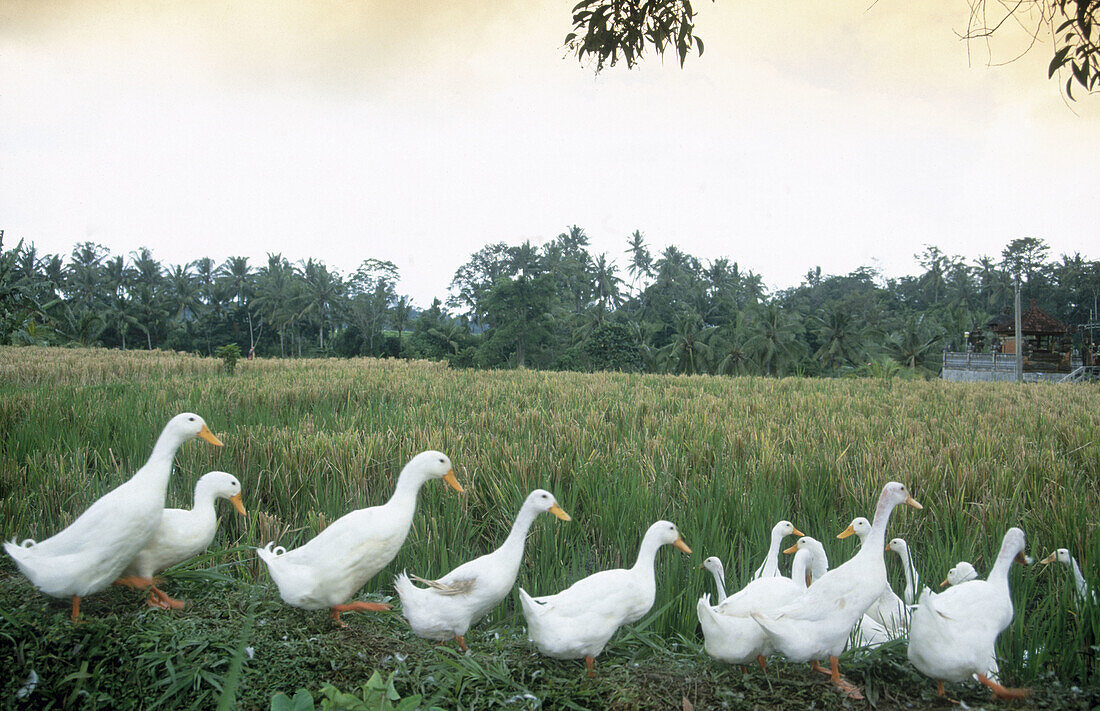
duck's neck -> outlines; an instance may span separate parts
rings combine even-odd
[[[1070,565],[1076,589],[1079,595],[1083,599],[1089,595],[1089,588],[1087,583],[1075,558],[1071,557],[1070,560]]]
[[[809,568],[809,562],[812,555],[811,551],[806,548],[800,548],[796,553],[792,562],[791,579],[799,590],[807,588],[807,572]]]
[[[903,571],[905,579],[905,587],[903,593],[904,598],[907,605],[913,604],[915,591],[919,582],[919,576],[915,570],[907,547],[898,550],[903,566]]]
[[[885,546],[885,537],[890,516],[896,503],[886,497],[884,492],[877,505],[870,531],[862,544],[861,552],[866,551],[873,555],[883,556]]]
[[[810,566],[811,576],[814,580],[821,578],[824,574],[828,572],[829,566],[829,562],[826,554],[823,548],[814,552]]]
[[[166,428],[158,438],[151,454],[144,466],[131,478],[151,487],[157,487],[164,491],[166,491],[174,457],[184,440],[176,431]]]
[[[398,511],[410,517],[414,514],[418,492],[425,482],[424,478],[407,465],[400,474],[393,494],[385,505],[387,509]]]
[[[724,571],[717,567],[711,569],[711,572],[715,580],[717,588],[717,603],[719,604],[726,599],[727,596],[723,576]]]
[[[538,512],[524,505],[519,512],[507,538],[497,551],[502,560],[509,564],[514,564],[517,569],[521,561],[527,535],[532,524],[537,517]]]
[[[1010,540],[1004,541],[994,564],[987,577],[987,581],[999,583],[1003,583],[1007,586],[1008,575],[1012,564],[1018,552]]]
[[[643,540],[635,563],[631,570],[636,573],[648,575],[649,579],[653,579],[655,560],[656,555],[661,545],[655,536],[647,535]]]
[[[204,516],[215,516],[216,511],[215,504],[217,497],[216,493],[213,488],[205,486],[201,480],[196,487],[192,512]]]
[[[778,569],[778,561],[779,551],[783,535],[781,531],[777,529],[773,529],[771,535],[771,542],[764,562],[760,570],[762,575],[768,571],[773,566]]]

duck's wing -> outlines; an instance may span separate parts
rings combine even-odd
[[[476,578],[467,578],[455,580],[447,584],[437,580],[428,580],[414,574],[409,574],[410,578],[434,590],[440,594],[446,596],[465,595],[470,593],[476,585]]]

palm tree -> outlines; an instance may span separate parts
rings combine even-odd
[[[606,253],[601,253],[595,262],[593,274],[596,300],[601,307],[609,311],[621,305],[622,299],[619,287],[624,282],[616,275],[617,267],[613,262],[609,262]]]
[[[861,359],[864,337],[864,330],[850,312],[839,306],[825,306],[815,318],[815,332],[821,344],[813,356],[821,362],[823,369],[834,371],[845,365],[854,364]]]
[[[753,324],[753,335],[746,344],[766,375],[782,375],[797,360],[803,346],[798,339],[804,330],[797,316],[786,311],[773,301],[759,313]]]
[[[168,270],[167,279],[167,295],[172,305],[172,320],[178,323],[194,319],[200,307],[199,286],[194,276],[190,271],[190,265],[175,265]]]
[[[390,315],[392,324],[398,335],[399,342],[402,341],[402,335],[408,323],[412,310],[412,306],[408,295],[403,295],[398,298],[391,311]]]
[[[925,316],[922,314],[918,316],[911,316],[906,320],[901,329],[890,334],[887,340],[887,350],[894,359],[911,369],[916,369],[919,363],[934,352],[942,336],[942,330],[932,327],[926,323]]]
[[[647,277],[651,275],[653,263],[651,255],[645,243],[644,236],[640,231],[635,231],[631,236],[626,253],[631,254],[631,261],[627,268],[632,278],[631,286],[632,291],[640,277]]]
[[[331,273],[323,263],[310,259],[302,263],[302,273],[304,280],[304,303],[298,317],[310,319],[318,327],[319,341],[319,349],[324,350],[324,335],[326,326],[330,324],[333,307],[342,294],[340,276]]]
[[[133,282],[130,270],[126,268],[123,257],[119,255],[107,261],[105,268],[106,285],[109,291],[109,295],[106,312],[109,316],[121,341],[122,350],[126,350],[126,335],[130,326],[135,322],[129,298],[129,291],[132,287]]]
[[[248,258],[240,256],[231,256],[217,270],[216,274],[220,280],[229,290],[237,304],[238,310],[243,310],[249,331],[250,351],[255,347],[255,329],[251,309],[252,287],[252,270],[248,263]]]
[[[147,335],[147,349],[153,350],[152,334],[157,328],[159,321],[165,317],[166,313],[162,303],[161,289],[163,281],[161,266],[153,257],[149,249],[144,247],[131,253],[131,261],[133,280],[132,296],[135,309],[135,325]]]
[[[678,314],[675,332],[671,342],[662,348],[659,356],[664,362],[666,369],[685,374],[705,373],[713,349],[707,341],[711,329],[706,328],[698,315],[689,313]]]
[[[753,372],[756,367],[753,361],[749,346],[750,334],[745,324],[744,312],[740,311],[735,313],[733,320],[725,326],[719,329],[712,345],[715,359],[718,360],[714,373],[722,375],[743,375]]]
[[[286,352],[285,340],[287,328],[295,321],[297,288],[293,267],[281,254],[268,254],[268,264],[260,269],[258,274],[255,304],[260,313],[279,332],[280,355],[285,358]]]

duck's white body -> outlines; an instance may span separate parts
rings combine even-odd
[[[856,632],[864,643],[860,646],[877,646],[883,642],[904,635],[908,622],[908,610],[903,600],[897,595],[887,580],[880,596],[873,601],[864,614],[869,620],[860,622]],[[865,517],[857,517],[839,537],[854,535],[860,540],[861,546],[865,543],[872,528],[871,524]]]
[[[974,675],[989,674],[991,660],[995,660],[995,643],[998,636],[1012,621],[1013,609],[1008,582],[1008,573],[1013,560],[1024,551],[1025,534],[1020,528],[1010,528],[1004,537],[999,555],[986,580],[973,580],[953,586],[938,595],[925,588],[913,613],[909,639],[908,658],[919,671],[939,681],[963,681]]]
[[[414,633],[423,638],[444,641],[463,637],[472,623],[482,618],[508,594],[514,585],[522,559],[525,540],[530,527],[540,512],[549,511],[565,521],[570,519],[549,492],[539,489],[530,493],[517,516],[508,537],[498,549],[460,566],[423,588],[415,586],[405,572],[395,577],[395,586],[402,602],[402,611]]]
[[[364,584],[394,558],[407,537],[415,510],[418,491],[428,479],[453,477],[450,460],[440,452],[429,451],[417,455],[402,470],[393,495],[385,504],[354,511],[338,519],[303,546],[287,551],[270,543],[256,551],[265,563],[285,603],[302,609],[313,610],[334,607],[350,599]]]
[[[654,566],[656,553],[661,546],[672,543],[689,553],[672,523],[659,520],[649,528],[642,542],[635,565],[631,568],[602,571],[582,579],[556,595],[533,598],[521,587],[519,591],[521,604],[528,626],[528,636],[542,654],[559,659],[592,658],[599,655],[619,627],[637,621],[653,607],[656,589]]]
[[[807,572],[811,569],[815,551],[810,548],[800,546],[794,556],[791,579],[782,576],[757,578],[720,604],[711,607],[709,594],[701,597],[697,604],[697,615],[704,634],[704,648],[711,658],[731,664],[747,664],[761,657],[767,658],[774,650],[765,632],[752,617],[752,613],[776,608],[790,602],[806,589]]]
[[[851,559],[825,574],[792,602],[769,614],[753,613],[753,617],[766,631],[774,647],[792,661],[803,662],[838,656],[847,644],[852,630],[859,622],[862,616],[881,595],[887,583],[884,558],[885,534],[890,514],[896,505],[906,503],[919,507],[901,483],[891,482],[885,486],[879,500],[871,530],[859,552]]]
[[[230,499],[241,515],[246,514],[241,499],[241,484],[236,478],[226,472],[214,471],[203,475],[196,484],[192,509],[164,509],[160,524],[151,540],[134,558],[126,568],[124,574],[148,579],[155,573],[200,554],[207,548],[214,538],[217,528],[217,517],[215,503],[218,498]]]
[[[754,573],[752,579],[780,576],[779,563],[779,555],[782,539],[788,535],[804,536],[801,532],[796,529],[790,521],[783,520],[774,525],[771,534],[769,549],[764,560]]]
[[[69,526],[44,541],[7,542],[3,545],[23,574],[44,593],[57,598],[79,598],[104,589],[116,580],[137,554],[151,541],[161,522],[167,486],[175,453],[184,442],[198,435],[220,446],[199,415],[184,413],[173,418],[161,433],[146,464],[127,481],[98,499]]]

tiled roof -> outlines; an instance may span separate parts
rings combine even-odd
[[[1038,308],[1036,301],[1032,299],[1028,307],[1021,315],[1021,323],[1023,335],[1060,335],[1068,332],[1069,328],[1064,324]],[[1014,330],[1014,317],[1006,308],[1005,312],[993,318],[986,324],[986,328],[998,334],[1012,334]]]

